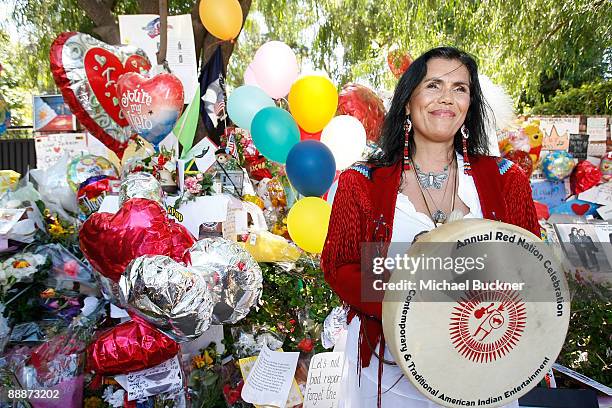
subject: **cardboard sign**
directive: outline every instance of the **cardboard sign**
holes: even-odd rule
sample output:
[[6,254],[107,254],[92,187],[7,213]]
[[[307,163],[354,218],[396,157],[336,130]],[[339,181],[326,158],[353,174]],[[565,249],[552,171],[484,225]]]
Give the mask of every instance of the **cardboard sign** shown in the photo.
[[568,151],[573,157],[579,160],[586,160],[589,143],[589,134],[570,134],[569,144]]
[[336,408],[340,400],[340,388],[344,364],[344,353],[332,352],[327,353],[320,353],[313,356],[311,360],[310,365],[304,398],[304,408],[318,408],[322,407],[329,408]]
[[[564,139],[569,141],[569,135],[572,133],[579,134],[580,117],[536,117],[531,118],[540,120],[540,127],[544,133],[543,149],[550,150],[564,150],[568,148],[559,146],[559,143],[563,142]],[[550,148],[551,145],[558,147]]]
[[545,204],[550,208],[552,208],[562,204],[569,193],[567,190],[564,181],[556,182],[545,180],[543,181],[533,182],[531,186],[532,188],[532,196],[533,200]]
[[589,134],[591,141],[601,141],[605,142],[607,138],[607,117],[587,117],[587,128],[586,133]]
[[545,135],[543,142],[542,148],[545,150],[567,150],[569,146],[569,136],[567,133],[559,134],[555,126],[553,125],[549,133]]
[[50,134],[39,134],[35,136],[35,144],[37,163],[37,169],[45,170],[52,166],[66,153],[71,157],[76,155],[83,151],[88,151],[87,140],[85,133],[52,133]]
[[[167,49],[166,58],[171,72],[179,78],[184,88],[184,102],[189,103],[193,98],[198,85],[197,76],[195,44],[191,19],[189,14],[175,16],[168,16],[167,35]],[[121,43],[136,46],[143,49],[151,61],[157,61],[157,52],[159,48],[160,36],[160,20],[159,15],[147,14],[145,15],[119,15],[119,24]]]

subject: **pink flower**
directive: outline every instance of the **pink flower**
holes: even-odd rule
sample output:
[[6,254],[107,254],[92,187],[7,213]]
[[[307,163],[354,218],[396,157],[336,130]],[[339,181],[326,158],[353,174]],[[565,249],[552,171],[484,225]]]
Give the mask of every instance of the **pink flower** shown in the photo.
[[64,271],[68,276],[72,276],[73,277],[77,276],[79,270],[79,266],[77,262],[74,260],[70,260],[65,263],[63,267]]
[[190,177],[185,178],[185,187],[190,194],[195,195],[201,194],[202,190],[202,186],[199,182],[196,177],[192,176],[188,176]]

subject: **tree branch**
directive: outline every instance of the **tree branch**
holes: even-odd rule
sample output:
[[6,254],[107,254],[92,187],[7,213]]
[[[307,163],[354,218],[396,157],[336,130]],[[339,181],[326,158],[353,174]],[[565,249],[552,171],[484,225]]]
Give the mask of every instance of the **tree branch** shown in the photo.
[[93,32],[99,35],[102,40],[110,44],[119,44],[120,42],[119,27],[111,10],[112,0],[106,0],[102,3],[96,0],[77,0],[77,4],[81,7],[97,27],[93,29]]
[[157,53],[157,64],[162,65],[166,59],[167,49],[167,30],[168,8],[168,0],[159,0],[160,29],[160,45],[159,49]]

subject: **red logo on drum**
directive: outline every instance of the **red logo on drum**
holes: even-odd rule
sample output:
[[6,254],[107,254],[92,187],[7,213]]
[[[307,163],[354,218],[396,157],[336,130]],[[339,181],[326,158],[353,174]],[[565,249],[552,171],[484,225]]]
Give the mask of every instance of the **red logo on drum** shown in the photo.
[[450,325],[450,338],[454,346],[460,354],[474,362],[487,363],[503,357],[518,343],[526,324],[526,312],[524,303],[517,291],[509,290],[505,291],[469,291],[461,298],[451,314]]

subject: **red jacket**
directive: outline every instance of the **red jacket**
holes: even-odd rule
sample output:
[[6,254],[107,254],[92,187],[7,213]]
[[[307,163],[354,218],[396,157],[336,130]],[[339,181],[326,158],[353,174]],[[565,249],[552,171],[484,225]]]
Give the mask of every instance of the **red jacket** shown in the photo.
[[[326,280],[342,301],[352,306],[349,318],[359,314],[362,326],[359,342],[360,346],[359,355],[362,368],[369,365],[373,349],[380,340],[381,353],[384,347],[381,322],[382,304],[378,302],[361,302],[361,281],[360,244],[364,242],[380,242],[386,244],[390,243],[397,195],[399,190],[402,167],[399,163],[393,166],[373,169],[366,166],[355,166],[341,174],[333,205],[325,246],[322,253],[321,266]],[[540,229],[528,179],[521,169],[508,160],[494,157],[480,156],[470,158],[472,174],[479,197],[484,218],[501,221],[524,228],[540,237]]]

